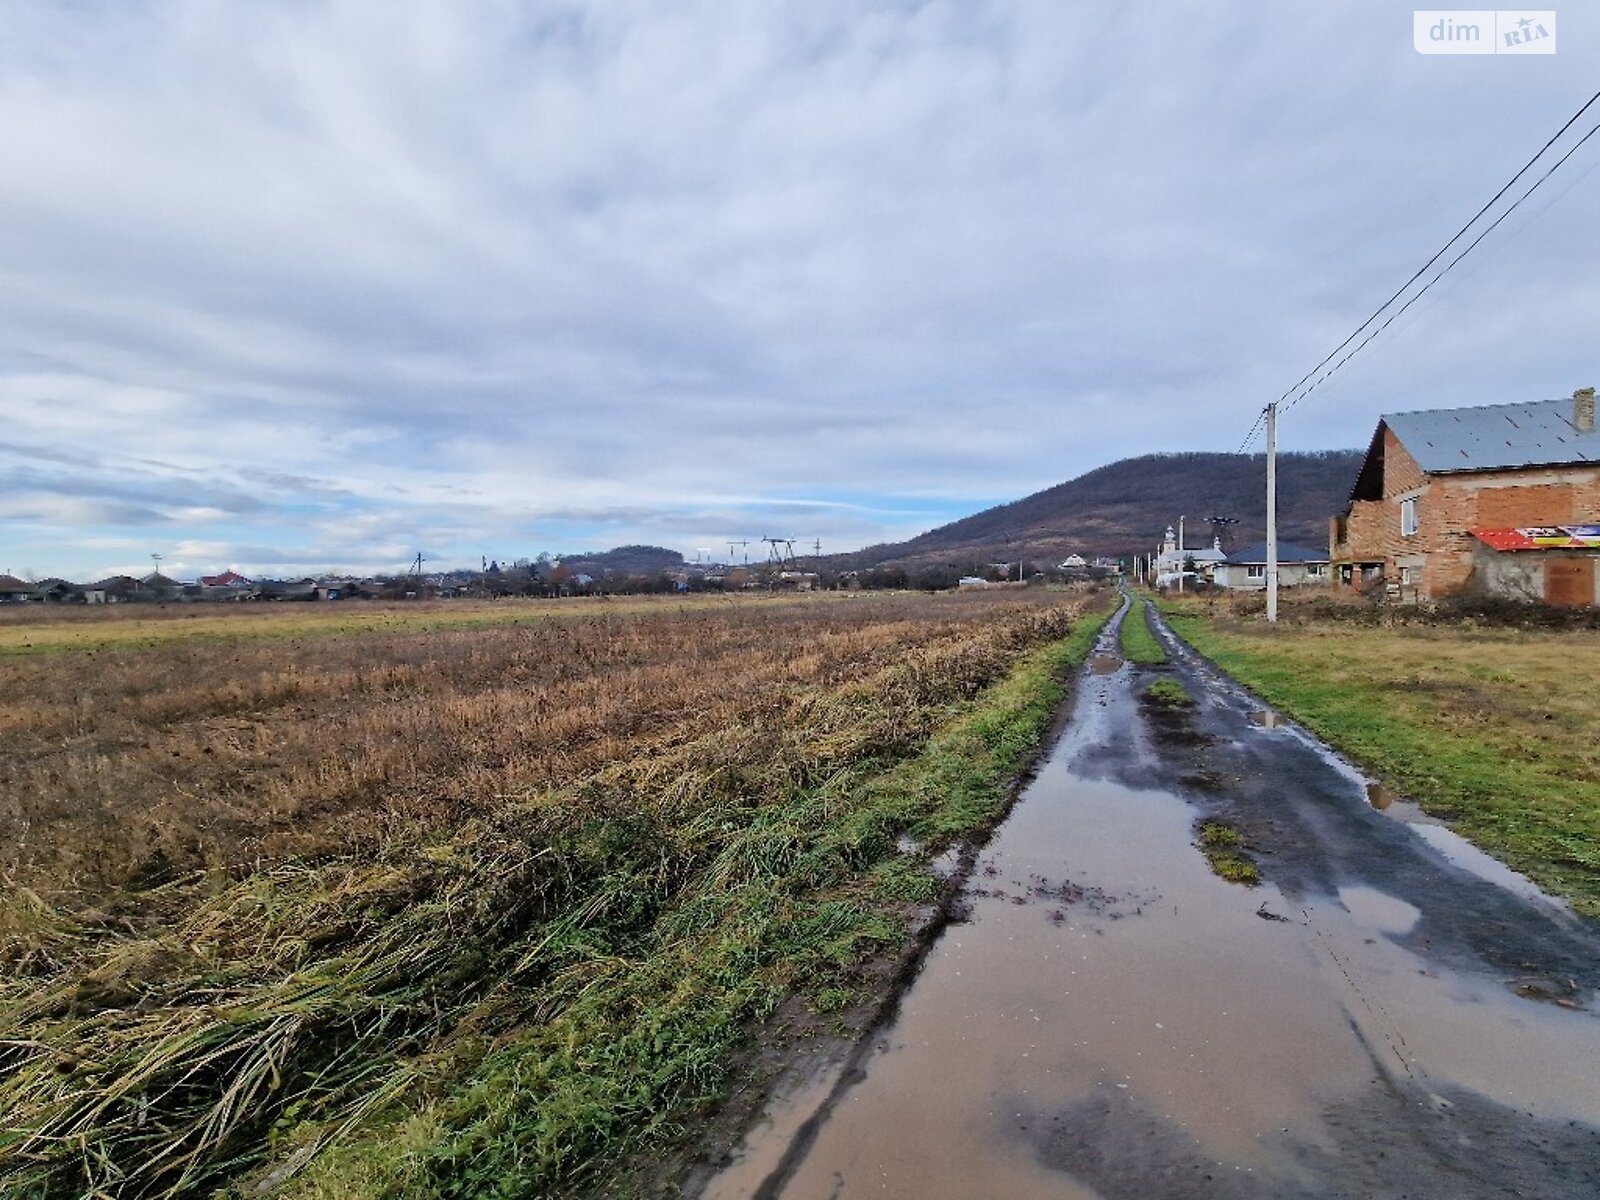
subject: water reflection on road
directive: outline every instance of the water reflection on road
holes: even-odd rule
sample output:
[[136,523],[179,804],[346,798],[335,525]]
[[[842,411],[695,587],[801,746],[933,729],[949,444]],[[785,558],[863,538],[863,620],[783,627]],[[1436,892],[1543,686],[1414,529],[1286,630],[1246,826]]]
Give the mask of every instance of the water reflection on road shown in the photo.
[[[705,1194],[720,1200],[765,1195],[801,1200],[887,1196],[911,1198],[1323,1195],[1330,1168],[1396,1124],[1422,1119],[1464,1122],[1449,1135],[1470,1142],[1474,1132],[1449,1097],[1470,1093],[1529,1117],[1600,1125],[1600,1075],[1583,1066],[1600,1060],[1599,1024],[1588,1015],[1520,999],[1495,981],[1422,960],[1392,938],[1417,924],[1419,909],[1372,887],[1353,885],[1315,902],[1287,901],[1271,887],[1244,889],[1217,880],[1193,845],[1195,812],[1183,798],[1160,789],[1131,787],[1104,777],[1108,755],[1125,762],[1147,755],[1128,668],[1100,660],[1086,673],[1069,732],[1026,793],[970,880],[971,920],[946,931],[858,1080],[836,1091],[826,1120],[800,1146],[794,1116],[774,1124]],[[821,1086],[802,1105],[821,1102]]]

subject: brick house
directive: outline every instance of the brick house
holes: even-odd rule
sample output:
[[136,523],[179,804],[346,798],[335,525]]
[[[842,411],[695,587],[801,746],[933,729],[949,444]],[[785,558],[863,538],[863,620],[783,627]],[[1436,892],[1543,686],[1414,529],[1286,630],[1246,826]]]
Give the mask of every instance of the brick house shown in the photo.
[[1432,600],[1470,589],[1500,591],[1502,582],[1517,581],[1518,598],[1536,598],[1558,603],[1595,603],[1595,549],[1529,538],[1544,561],[1521,559],[1515,571],[1493,561],[1493,555],[1518,552],[1506,534],[1520,530],[1583,526],[1600,520],[1600,434],[1595,433],[1595,389],[1585,387],[1570,399],[1384,415],[1378,424],[1344,513],[1331,521],[1329,556],[1335,583],[1365,592],[1381,587],[1390,599]]

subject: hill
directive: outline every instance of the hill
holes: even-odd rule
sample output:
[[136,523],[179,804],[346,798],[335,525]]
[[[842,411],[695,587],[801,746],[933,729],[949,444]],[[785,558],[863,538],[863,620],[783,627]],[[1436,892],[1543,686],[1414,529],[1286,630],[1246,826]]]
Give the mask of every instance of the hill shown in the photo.
[[[1126,556],[1155,549],[1168,524],[1176,525],[1180,515],[1188,515],[1186,544],[1207,545],[1212,535],[1209,517],[1234,517],[1238,523],[1224,528],[1224,548],[1241,548],[1265,538],[1265,456],[1218,453],[1151,454],[1116,462],[1013,502],[991,508],[899,543],[872,546],[833,561],[848,567],[956,565],[1021,558],[1059,560],[1069,554]],[[1278,530],[1281,538],[1315,547],[1327,544],[1329,519],[1344,507],[1363,456],[1359,450],[1279,454]]]
[[633,544],[618,547],[605,551],[565,555],[561,560],[569,569],[601,577],[610,576],[638,576],[651,575],[680,568],[684,561],[682,554],[659,546]]

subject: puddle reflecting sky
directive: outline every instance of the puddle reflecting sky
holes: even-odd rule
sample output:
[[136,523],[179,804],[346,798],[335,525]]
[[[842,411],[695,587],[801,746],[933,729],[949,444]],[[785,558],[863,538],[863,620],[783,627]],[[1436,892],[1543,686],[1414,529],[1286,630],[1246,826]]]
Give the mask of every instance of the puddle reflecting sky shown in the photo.
[[[1128,737],[1132,686],[1120,673],[1083,688],[1073,729],[1032,784],[971,878],[972,920],[946,930],[859,1080],[847,1089],[779,1193],[790,1200],[1026,1198],[1076,1200],[1101,1194],[1140,1195],[1140,1170],[1171,1181],[1191,1171],[1259,1184],[1236,1195],[1300,1195],[1308,1161],[1368,1152],[1336,1113],[1391,1104],[1448,1107],[1439,1094],[1464,1088],[1529,1115],[1600,1123],[1600,1020],[1516,997],[1501,980],[1455,974],[1396,943],[1422,916],[1413,905],[1371,887],[1347,886],[1334,897],[1291,905],[1271,886],[1247,890],[1218,880],[1193,845],[1196,810],[1176,795],[1079,777],[1073,769]],[[788,1115],[707,1193],[717,1200],[753,1196],[781,1157],[800,1118]]]

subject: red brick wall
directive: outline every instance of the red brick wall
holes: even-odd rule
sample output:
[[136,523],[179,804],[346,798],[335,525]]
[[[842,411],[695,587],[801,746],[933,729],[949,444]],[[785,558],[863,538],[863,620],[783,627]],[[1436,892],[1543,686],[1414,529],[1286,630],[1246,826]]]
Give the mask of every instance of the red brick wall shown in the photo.
[[1419,504],[1419,547],[1427,556],[1423,593],[1432,598],[1460,591],[1470,581],[1476,539],[1471,536],[1472,529],[1520,527],[1588,522],[1600,508],[1600,468],[1587,467],[1571,469],[1536,468],[1432,477]]
[[[1330,557],[1336,562],[1384,561],[1387,580],[1399,581],[1401,560],[1424,562],[1421,598],[1438,598],[1469,586],[1474,570],[1476,540],[1470,533],[1474,529],[1600,522],[1600,467],[1538,468],[1428,476],[1392,432],[1385,428],[1382,500],[1353,502],[1346,524],[1346,542],[1336,543],[1330,526]],[[1408,538],[1400,533],[1401,496],[1410,493],[1417,497],[1418,533]]]
[[1564,484],[1534,484],[1508,487],[1483,487],[1476,489],[1476,504],[1472,522],[1474,528],[1507,528],[1572,523],[1577,519],[1576,504],[1579,488]]
[[1412,490],[1422,486],[1428,481],[1428,477],[1392,431],[1386,427],[1384,433],[1384,471],[1382,495],[1386,500],[1400,493]]

